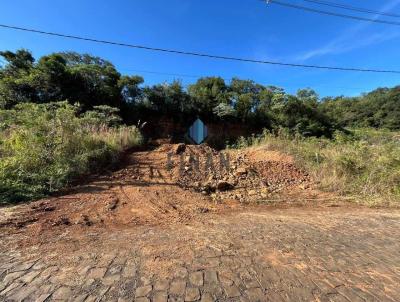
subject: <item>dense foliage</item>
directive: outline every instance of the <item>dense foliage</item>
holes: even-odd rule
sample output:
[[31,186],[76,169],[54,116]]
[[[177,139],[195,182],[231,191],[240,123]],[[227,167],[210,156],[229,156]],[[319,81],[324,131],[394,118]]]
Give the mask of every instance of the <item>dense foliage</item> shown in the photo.
[[190,123],[197,115],[207,121],[242,123],[252,127],[256,131],[265,128],[271,129],[285,127],[294,132],[309,136],[322,136],[331,137],[335,130],[345,127],[371,127],[395,130],[400,129],[400,86],[391,89],[381,88],[359,97],[331,97],[320,99],[312,89],[302,89],[295,95],[288,94],[281,88],[261,85],[253,81],[234,78],[228,83],[220,77],[209,77],[201,78],[186,89],[177,81],[150,86],[143,86],[144,80],[141,76],[123,76],[116,69],[112,63],[100,58],[72,52],[51,54],[43,57],[36,61],[28,50],[19,50],[15,52],[5,51],[0,53],[8,63],[0,69],[0,108],[9,109],[20,103],[47,103],[67,100],[70,104],[81,103],[81,110],[89,110],[95,106],[104,105],[118,108],[125,123],[131,124],[165,116],[181,123]]
[[134,127],[109,127],[118,123],[119,118],[115,116],[115,109],[105,106],[97,107],[79,116],[77,107],[64,102],[59,103],[37,104],[29,103],[16,105],[13,109],[0,111],[0,204],[4,202],[27,200],[40,197],[63,188],[73,180],[83,175],[95,172],[116,162],[121,151],[140,143],[141,139],[139,131]]
[[110,62],[97,57],[72,53],[56,53],[44,56],[36,62],[29,51],[21,50],[14,52],[0,52],[8,63],[0,70],[0,108],[9,109],[20,103],[47,103],[67,100],[71,105],[80,102],[82,110],[89,110],[95,106],[104,105],[119,108],[124,122],[131,124],[165,116],[182,123],[189,123],[198,115],[206,121],[240,123],[246,124],[256,131],[265,128],[272,128],[282,126],[305,135],[331,136],[337,126],[319,107],[317,95],[311,90],[300,90],[297,95],[289,95],[280,88],[260,85],[250,80],[232,79],[230,83],[218,77],[209,77],[201,78],[186,90],[179,81],[151,86],[143,86],[143,78],[139,76],[122,76]]
[[373,91],[360,97],[348,98],[344,97],[330,98],[323,99],[320,106],[323,112],[335,118],[340,126],[361,127],[386,128],[392,130],[400,130],[400,85],[391,89],[387,88],[380,88]]

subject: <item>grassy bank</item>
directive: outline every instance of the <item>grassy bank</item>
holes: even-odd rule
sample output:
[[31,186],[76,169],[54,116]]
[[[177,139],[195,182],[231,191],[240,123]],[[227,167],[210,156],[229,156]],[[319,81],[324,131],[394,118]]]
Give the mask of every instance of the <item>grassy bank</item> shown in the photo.
[[265,132],[260,137],[244,138],[240,139],[236,147],[241,147],[253,145],[264,146],[272,150],[276,150],[290,154],[295,158],[297,162],[310,172],[314,179],[318,181],[320,189],[335,192],[343,196],[354,197],[355,201],[370,205],[381,205],[400,206],[400,133],[382,130],[364,129],[354,129],[351,134],[336,133],[334,139],[312,138],[306,138],[299,136],[293,136],[283,131],[273,134]]
[[77,178],[100,170],[113,165],[117,162],[122,151],[137,145],[141,143],[142,138],[138,129],[134,127],[116,126],[118,119],[115,115],[115,110],[109,107],[101,107],[79,116],[79,108],[63,102],[43,105],[31,104],[22,104],[11,110],[0,111],[0,204],[36,199],[64,188]]

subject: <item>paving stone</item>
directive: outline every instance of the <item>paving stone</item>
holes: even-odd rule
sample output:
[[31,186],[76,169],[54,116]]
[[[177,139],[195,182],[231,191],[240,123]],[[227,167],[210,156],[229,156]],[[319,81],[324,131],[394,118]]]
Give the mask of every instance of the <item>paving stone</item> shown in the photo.
[[138,297],[143,297],[148,295],[152,290],[152,286],[150,285],[146,286],[138,287],[135,292],[135,296]]
[[221,263],[219,259],[217,258],[208,258],[207,260],[206,258],[205,264],[205,268],[217,268],[220,264]]
[[4,290],[0,292],[0,295],[4,295],[8,294],[21,287],[25,284],[24,283],[18,282],[12,282],[14,283],[10,283],[7,287],[6,286]]
[[186,286],[186,282],[184,281],[180,281],[180,280],[178,281],[174,281],[171,283],[169,293],[173,295],[182,296],[184,295]]
[[233,280],[232,280],[229,278],[228,277],[219,275],[219,279],[221,283],[224,287],[227,286],[232,286],[234,284]]
[[228,298],[232,298],[239,297],[241,295],[239,289],[238,290],[237,286],[234,285],[230,286],[224,287],[225,292]]
[[[45,294],[41,294],[36,300],[35,298],[35,302],[43,302],[47,300],[51,295],[51,293],[43,293]],[[82,302],[80,301],[75,301],[78,302]]]
[[167,302],[168,298],[168,295],[166,291],[157,291],[159,292],[155,292],[152,300],[154,302]]
[[6,275],[2,282],[7,285],[11,282],[15,280],[21,276],[25,274],[25,271],[20,271],[16,272],[10,273]]
[[63,300],[65,301],[72,297],[72,291],[70,288],[66,287],[61,287],[54,292],[52,296],[52,299],[57,300]]
[[320,291],[325,294],[332,293],[337,293],[337,292],[332,286],[325,282],[326,281],[314,279],[313,281],[317,286]]
[[135,302],[150,302],[150,300],[148,298],[144,297],[139,297],[141,298],[137,298],[136,297]]
[[123,268],[123,277],[126,278],[131,278],[135,277],[136,273],[136,267],[134,266],[127,266]]
[[46,268],[48,264],[43,261],[40,261],[36,262],[32,268],[34,270],[42,270]]
[[282,302],[287,301],[283,299],[281,295],[275,292],[268,292],[266,295],[266,301],[277,302]]
[[21,281],[27,283],[31,283],[33,280],[34,279],[40,274],[40,271],[31,271],[20,278]]
[[93,268],[89,271],[88,278],[95,279],[99,279],[103,278],[107,270],[107,268],[106,268],[100,267],[102,268]]
[[201,302],[212,302],[216,301],[210,293],[205,293],[202,295]]
[[74,298],[71,300],[74,302],[82,302],[86,301],[86,300],[89,295],[90,294],[84,293],[80,294],[79,294]]
[[175,297],[169,296],[168,298],[168,302],[184,302],[184,299],[181,297]]
[[151,284],[151,277],[142,276],[140,279],[141,280],[141,284],[144,286],[147,286]]
[[365,300],[363,299],[357,295],[355,291],[350,288],[348,288],[344,286],[341,286],[336,289],[342,296],[343,296],[349,300],[353,302],[362,302]]
[[95,301],[97,302],[98,300],[98,298],[94,295],[90,295],[86,298],[85,302],[95,302]]
[[14,291],[14,294],[9,297],[10,300],[15,301],[22,301],[26,298],[30,296],[38,290],[38,288],[33,286],[26,286],[26,285],[16,290],[18,291]]
[[208,270],[204,272],[204,282],[207,283],[218,283],[218,276],[216,271]]
[[[71,250],[65,249],[64,255],[50,254],[49,261],[46,254],[39,255],[40,261],[24,260],[23,252],[33,257],[41,252],[38,248],[18,253],[9,248],[0,251],[0,301],[19,300],[25,296],[27,301],[48,301],[60,297],[59,302],[72,297],[71,301],[132,301],[138,300],[158,302],[191,300],[231,302],[274,301],[362,301],[399,301],[400,243],[398,239],[400,235],[400,211],[370,210],[348,211],[344,208],[339,211],[327,209],[308,210],[300,209],[281,209],[275,213],[251,210],[220,219],[216,215],[212,222],[199,228],[192,227],[170,228],[160,231],[153,227],[102,234],[102,241],[96,242],[104,250],[98,250],[89,244]],[[154,258],[152,248],[147,249],[149,242],[157,244],[157,253],[161,258]],[[135,291],[147,286],[151,289],[143,296],[135,296]],[[184,255],[172,251],[171,247],[184,250]],[[215,252],[210,246],[210,242],[216,246]],[[155,259],[161,264],[159,271]],[[123,241],[123,249],[119,245],[119,241]],[[57,242],[57,248],[63,243]]]
[[90,288],[96,281],[93,279],[86,279],[86,280],[83,287],[86,288]]
[[196,301],[200,299],[200,292],[198,288],[188,287],[186,289],[185,297],[185,301]]
[[353,289],[358,296],[362,298],[366,301],[378,301],[376,297],[373,296],[365,291],[358,288],[353,288]]
[[33,267],[35,265],[36,261],[32,261],[30,262],[22,263],[12,268],[10,271],[13,272],[26,271]]
[[245,293],[249,299],[251,301],[258,302],[263,301],[265,300],[265,296],[263,292],[260,288],[252,288],[247,290],[246,289]]
[[203,276],[203,272],[199,271],[198,272],[194,272],[189,275],[189,279],[190,283],[198,287],[199,287],[203,286],[204,282]]
[[113,266],[109,268],[108,273],[112,275],[119,274],[122,270],[122,266],[118,265],[114,266]]
[[154,287],[155,291],[164,291],[168,290],[169,282],[165,280],[158,280],[160,281],[156,281]]
[[109,286],[104,286],[104,288],[103,286],[99,292],[98,297],[99,300],[101,300],[101,298],[107,294],[111,287]]
[[178,267],[180,268],[177,268],[174,274],[174,275],[176,278],[180,278],[183,279],[187,277],[188,273],[187,269],[183,267]]
[[106,277],[101,280],[103,284],[110,286],[118,282],[120,279],[121,278],[120,275],[111,275]]
[[328,294],[329,301],[336,302],[349,302],[349,300],[342,296],[343,295],[337,294]]
[[259,282],[256,280],[249,280],[247,279],[243,281],[244,284],[246,288],[256,288],[260,286]]

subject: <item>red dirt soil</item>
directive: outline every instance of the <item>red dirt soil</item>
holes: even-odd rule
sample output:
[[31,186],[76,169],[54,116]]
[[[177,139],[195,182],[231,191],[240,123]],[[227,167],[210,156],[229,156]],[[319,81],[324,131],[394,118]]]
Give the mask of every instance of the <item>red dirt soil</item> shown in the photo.
[[[66,229],[80,233],[86,228],[99,228],[103,230],[144,225],[168,225],[188,222],[195,219],[205,219],[207,213],[227,212],[247,204],[269,203],[274,200],[293,200],[289,196],[305,197],[312,199],[322,195],[313,189],[313,184],[308,174],[296,166],[292,158],[274,151],[268,151],[262,148],[228,151],[230,161],[228,170],[219,168],[220,153],[204,145],[192,146],[164,144],[154,150],[130,153],[126,155],[123,168],[111,173],[89,180],[87,184],[73,188],[67,195],[52,197],[16,207],[12,207],[10,211],[2,209],[0,219],[0,228],[11,233],[15,231],[31,234],[32,238],[40,234],[55,232]],[[198,156],[200,169],[196,170],[190,163],[191,154]],[[206,168],[207,154],[211,154],[215,166]],[[167,155],[170,152],[173,164],[172,169],[168,169]],[[183,160],[182,166],[179,161]]]

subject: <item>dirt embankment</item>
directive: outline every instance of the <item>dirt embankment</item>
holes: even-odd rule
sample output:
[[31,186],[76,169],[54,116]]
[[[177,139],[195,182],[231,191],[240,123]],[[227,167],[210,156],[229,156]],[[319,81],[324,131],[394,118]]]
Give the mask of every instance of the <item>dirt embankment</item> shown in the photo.
[[0,217],[0,223],[3,229],[17,229],[36,234],[59,229],[78,230],[94,227],[109,229],[129,226],[186,223],[194,219],[204,219],[209,212],[222,212],[249,204],[266,203],[279,197],[283,198],[291,192],[302,192],[313,195],[312,181],[307,173],[298,168],[290,157],[274,152],[259,149],[234,150],[221,153],[212,149],[205,145],[195,146],[164,144],[154,150],[128,154],[123,168],[90,181],[85,185],[73,189],[67,195],[49,198],[13,208],[10,215]]

